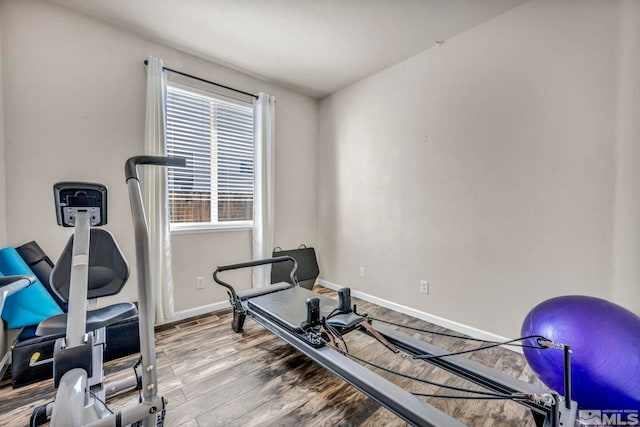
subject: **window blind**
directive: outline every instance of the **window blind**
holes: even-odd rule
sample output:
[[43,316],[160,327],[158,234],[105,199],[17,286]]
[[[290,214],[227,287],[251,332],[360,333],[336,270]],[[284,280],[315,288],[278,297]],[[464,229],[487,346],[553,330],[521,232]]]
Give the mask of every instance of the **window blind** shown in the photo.
[[253,153],[254,141],[253,118],[253,105],[170,83],[167,88],[167,154],[187,158],[187,168],[170,168],[168,175],[168,186],[171,223],[216,223],[234,221],[251,221],[253,214]]

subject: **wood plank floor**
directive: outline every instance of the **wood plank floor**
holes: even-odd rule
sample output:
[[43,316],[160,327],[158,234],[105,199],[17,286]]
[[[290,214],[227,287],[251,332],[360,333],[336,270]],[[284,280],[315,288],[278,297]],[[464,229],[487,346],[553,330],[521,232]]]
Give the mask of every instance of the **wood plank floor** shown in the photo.
[[[249,319],[242,334],[234,334],[230,327],[231,311],[227,310],[159,328],[156,333],[159,389],[169,400],[165,425],[172,427],[250,426],[405,426],[404,422]],[[470,426],[535,426],[532,417],[526,409],[512,402],[428,398],[429,403]],[[391,368],[400,368],[405,372],[450,385],[474,387],[464,381],[430,365],[394,355],[364,334],[355,331],[345,336],[350,351]],[[17,389],[5,384],[0,390],[0,426],[27,426],[32,408],[51,400],[55,394],[50,380]],[[529,382],[537,381],[521,355],[502,348],[473,353],[470,358]],[[444,328],[353,298],[359,312],[420,328],[446,332]],[[428,334],[420,334],[421,339],[451,351],[478,347],[477,343]],[[108,363],[105,372],[108,380],[128,376],[135,357],[129,357]],[[379,372],[384,377],[411,391],[432,393],[445,392],[436,388]],[[136,392],[111,399],[109,405],[113,410],[136,401]],[[335,292],[317,286],[316,291],[335,298]]]

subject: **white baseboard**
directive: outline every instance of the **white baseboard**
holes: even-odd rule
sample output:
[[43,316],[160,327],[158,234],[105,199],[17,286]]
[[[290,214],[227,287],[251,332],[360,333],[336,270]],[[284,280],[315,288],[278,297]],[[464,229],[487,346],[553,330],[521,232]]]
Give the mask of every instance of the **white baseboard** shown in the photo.
[[[445,318],[428,313],[403,305],[370,295],[360,291],[352,290],[351,294],[353,296],[391,310],[417,318],[449,329],[469,336],[473,338],[499,342],[507,341],[508,338]],[[162,322],[156,323],[159,325],[170,323],[218,311],[229,307],[229,301],[218,302],[194,308],[175,312],[172,319]],[[318,278],[317,283],[330,289],[337,290],[345,286],[343,286]],[[520,353],[523,352],[517,347],[504,346],[504,348]]]
[[156,325],[161,325],[178,321],[202,315],[211,313],[217,311],[230,307],[229,301],[222,301],[190,309],[174,312],[172,318],[166,321],[156,323]]
[[[499,335],[467,325],[448,319],[444,318],[396,303],[355,290],[351,290],[351,295],[361,299],[403,314],[407,315],[438,325],[474,338],[492,341],[501,342],[508,341],[509,339]],[[322,279],[318,279],[318,284],[334,290],[344,287],[337,284]],[[521,349],[517,347],[505,346],[504,348],[520,353],[522,353]]]

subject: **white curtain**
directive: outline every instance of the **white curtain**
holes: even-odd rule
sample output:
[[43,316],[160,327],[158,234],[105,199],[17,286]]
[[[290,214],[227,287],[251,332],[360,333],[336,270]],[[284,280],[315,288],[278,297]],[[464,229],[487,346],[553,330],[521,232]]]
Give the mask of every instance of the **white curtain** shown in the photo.
[[[255,143],[254,160],[254,195],[253,260],[270,257],[273,249],[274,186],[275,128],[275,97],[264,93],[259,93],[254,110]],[[270,284],[270,265],[253,268],[253,287],[261,287]]]
[[[171,264],[171,253],[167,191],[167,173],[165,167],[145,167],[143,173],[143,194],[149,229],[150,263],[150,277],[153,288],[153,295],[156,318],[156,323],[169,320],[173,317],[173,288]],[[165,121],[166,89],[166,75],[163,69],[163,61],[159,58],[149,56],[147,67],[147,88],[145,132],[145,153],[151,155],[166,155]]]

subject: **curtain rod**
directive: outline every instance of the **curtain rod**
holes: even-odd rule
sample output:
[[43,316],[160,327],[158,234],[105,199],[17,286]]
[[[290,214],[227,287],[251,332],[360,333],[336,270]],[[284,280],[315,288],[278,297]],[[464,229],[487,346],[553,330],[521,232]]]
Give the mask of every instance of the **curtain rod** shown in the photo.
[[[163,70],[167,71],[184,76],[190,78],[206,83],[210,84],[229,90],[249,96],[258,99],[258,95],[250,93],[240,90],[221,84],[211,81],[192,75],[176,70],[163,66]],[[148,60],[144,60],[144,64],[148,66]]]

